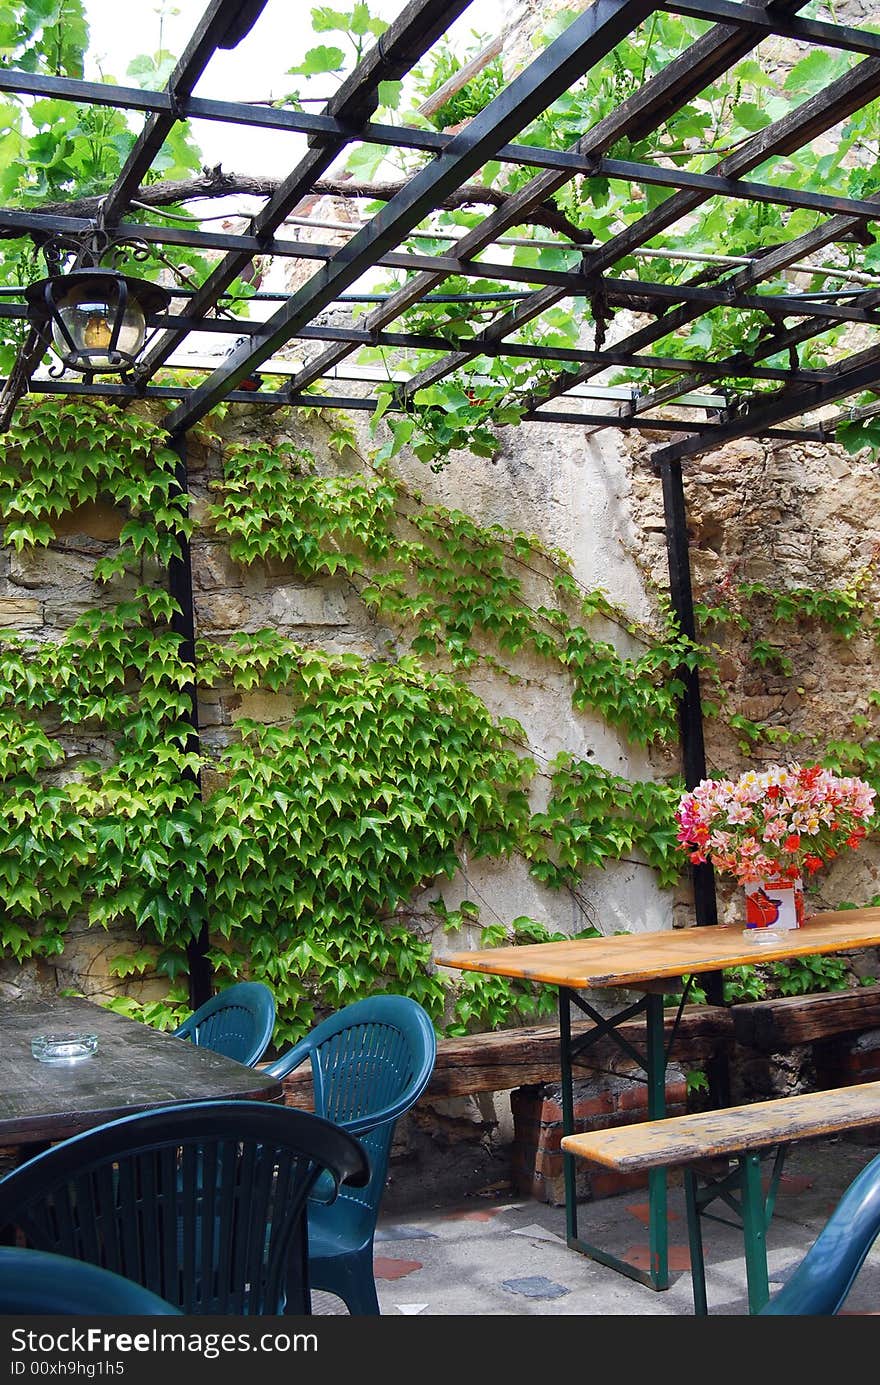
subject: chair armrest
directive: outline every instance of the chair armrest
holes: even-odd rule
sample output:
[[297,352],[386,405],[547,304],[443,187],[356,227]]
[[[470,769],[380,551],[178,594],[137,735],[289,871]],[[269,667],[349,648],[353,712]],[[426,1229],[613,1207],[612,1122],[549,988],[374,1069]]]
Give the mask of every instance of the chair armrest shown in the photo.
[[302,1064],[307,1059],[311,1057],[314,1046],[307,1036],[271,1063],[265,1066],[262,1070],[266,1075],[276,1078],[283,1078]]
[[410,1102],[396,1103],[366,1116],[336,1121],[339,1127],[357,1138],[367,1135],[385,1125],[394,1123],[403,1111],[409,1108]]
[[328,1169],[324,1169],[319,1176],[308,1197],[308,1201],[324,1205],[333,1204],[338,1194],[339,1188],[333,1176]]

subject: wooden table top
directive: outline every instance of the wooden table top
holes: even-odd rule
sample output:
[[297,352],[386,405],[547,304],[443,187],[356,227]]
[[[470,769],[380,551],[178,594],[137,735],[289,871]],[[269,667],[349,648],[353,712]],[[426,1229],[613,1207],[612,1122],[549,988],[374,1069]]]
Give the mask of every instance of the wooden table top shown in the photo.
[[[12,1146],[58,1140],[113,1119],[144,1110],[185,1101],[220,1099],[281,1100],[282,1082],[228,1058],[78,998],[58,996],[45,1001],[14,1001],[0,1004],[0,1145]],[[31,1040],[37,1033],[71,1031],[88,1031],[99,1036],[96,1054],[69,1064],[57,1065],[40,1062],[31,1054]]]
[[819,913],[809,917],[801,928],[783,932],[778,941],[760,943],[744,935],[742,926],[707,926],[613,935],[605,937],[454,952],[436,956],[438,965],[558,985],[573,989],[631,986],[638,990],[641,984],[732,967],[819,953],[831,953],[880,945],[880,907]]

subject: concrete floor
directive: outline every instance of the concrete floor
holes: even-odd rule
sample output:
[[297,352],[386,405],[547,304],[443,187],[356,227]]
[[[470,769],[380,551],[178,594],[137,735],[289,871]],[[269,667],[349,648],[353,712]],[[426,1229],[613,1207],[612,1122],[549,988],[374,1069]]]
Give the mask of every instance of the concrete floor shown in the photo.
[[[676,1182],[670,1189],[670,1289],[659,1293],[570,1249],[565,1244],[564,1211],[526,1198],[494,1193],[455,1204],[443,1202],[381,1217],[376,1244],[376,1276],[382,1316],[434,1315],[692,1316],[694,1312],[682,1189]],[[878,1152],[878,1145],[834,1138],[792,1146],[767,1239],[771,1293],[782,1284],[810,1245],[851,1178]],[[631,1193],[579,1206],[579,1235],[643,1266],[647,1258],[646,1194]],[[733,1226],[707,1220],[704,1230],[709,1315],[748,1315],[741,1231]],[[865,1313],[880,1307],[880,1244],[878,1240],[853,1288],[845,1311]],[[313,1295],[316,1314],[345,1314],[342,1302],[327,1294]]]

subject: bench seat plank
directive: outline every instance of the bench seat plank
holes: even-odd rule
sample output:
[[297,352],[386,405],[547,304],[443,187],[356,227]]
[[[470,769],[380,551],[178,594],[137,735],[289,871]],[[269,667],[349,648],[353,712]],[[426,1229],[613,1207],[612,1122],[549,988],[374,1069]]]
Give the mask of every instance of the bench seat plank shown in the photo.
[[745,1150],[755,1150],[800,1139],[832,1134],[880,1123],[880,1081],[693,1114],[564,1136],[560,1144],[565,1152],[623,1172],[637,1172],[659,1167],[687,1164],[711,1157],[737,1154]]

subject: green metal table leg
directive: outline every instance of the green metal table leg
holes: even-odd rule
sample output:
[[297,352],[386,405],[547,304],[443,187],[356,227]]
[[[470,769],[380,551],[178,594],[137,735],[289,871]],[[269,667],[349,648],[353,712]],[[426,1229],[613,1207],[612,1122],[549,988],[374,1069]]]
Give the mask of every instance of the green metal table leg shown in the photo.
[[[647,1076],[648,1118],[662,1118],[665,1114],[665,1080],[664,1011],[662,994],[650,995],[610,1016],[602,1016],[579,998],[576,992],[559,987],[561,1098],[564,1134],[574,1133],[573,1060],[599,1039],[608,1036],[643,1069]],[[668,1289],[667,1175],[664,1169],[649,1172],[649,1267],[644,1269],[579,1238],[577,1231],[576,1164],[574,1156],[563,1154],[563,1164],[567,1243],[572,1248],[655,1290]],[[619,1031],[619,1026],[640,1013],[646,1014],[646,1044],[644,1055]],[[574,1003],[593,1021],[595,1028],[591,1035],[572,1040],[570,1008]]]
[[708,1314],[701,1218],[697,1194],[697,1176],[692,1168],[684,1168],[683,1173],[684,1189],[686,1206],[695,1316],[704,1316]]
[[[662,995],[649,993],[646,997],[646,1060],[648,1107],[648,1120],[663,1118],[666,1113],[665,1088],[666,1055],[664,1049],[664,1008]],[[651,1282],[656,1290],[668,1289],[668,1234],[667,1173],[665,1168],[649,1171],[649,1241]]]
[[749,1307],[750,1314],[757,1314],[769,1299],[769,1283],[766,1247],[766,1213],[761,1180],[760,1156],[756,1151],[739,1156],[740,1189]]
[[[558,999],[561,1048],[560,1066],[561,1072],[561,1090],[564,1134],[574,1133],[572,1061],[571,1056],[571,1035],[570,998],[567,990],[560,987]],[[563,1152],[563,1168],[566,1214],[566,1232],[569,1243],[577,1240],[577,1209],[575,1157]]]

